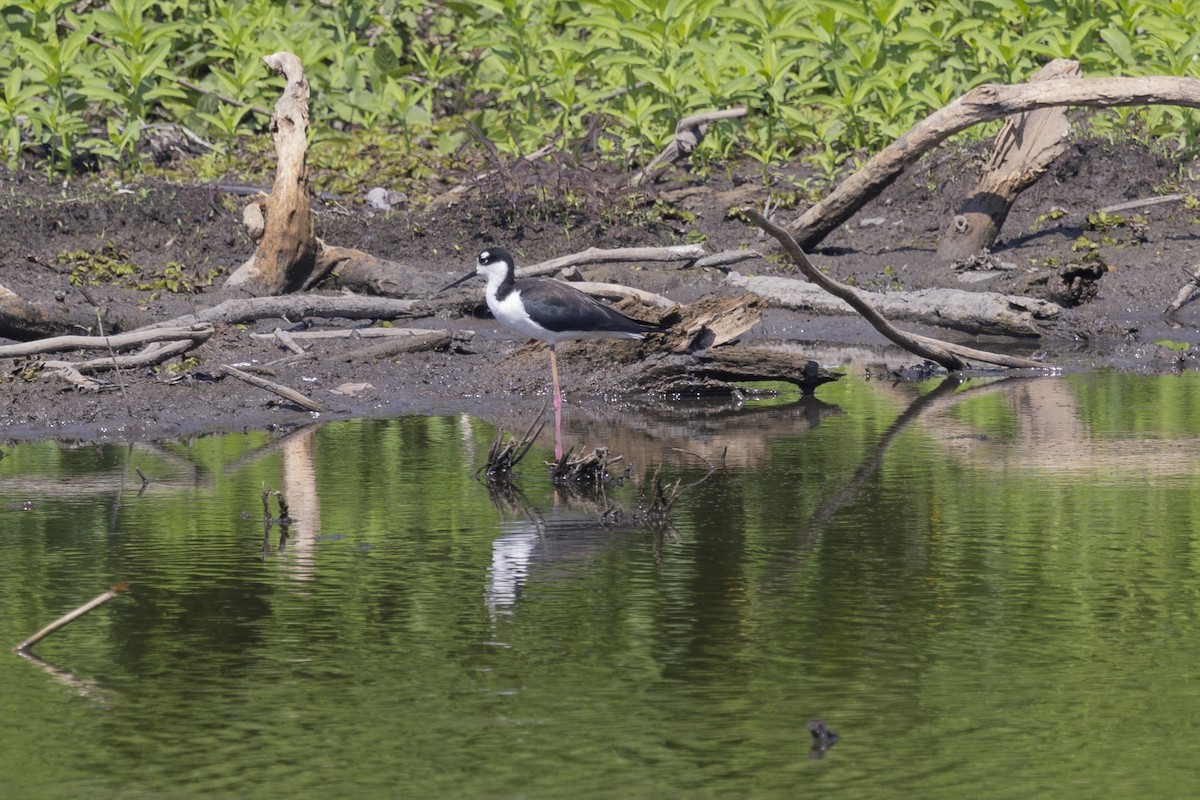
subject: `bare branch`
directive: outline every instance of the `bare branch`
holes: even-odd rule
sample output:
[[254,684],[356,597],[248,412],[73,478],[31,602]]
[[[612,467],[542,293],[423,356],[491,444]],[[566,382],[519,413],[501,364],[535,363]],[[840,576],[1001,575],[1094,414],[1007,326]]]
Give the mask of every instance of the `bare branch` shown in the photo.
[[222,364],[220,368],[223,373],[249,384],[273,393],[312,412],[322,412],[326,411],[324,406],[292,389],[240,370],[227,364]]
[[636,262],[689,262],[707,255],[703,246],[698,244],[658,247],[643,247],[604,249],[594,248],[531,265],[517,270],[517,277],[530,277],[550,275],[565,267],[593,264]]
[[752,207],[741,211],[758,226],[777,239],[807,278],[848,303],[871,323],[873,327],[894,343],[923,358],[929,359],[950,370],[964,369],[967,365],[964,358],[1005,366],[1044,368],[1044,364],[1035,361],[996,355],[921,336],[914,336],[896,328],[860,297],[855,290],[826,276],[815,267],[793,237],[784,229],[769,221]]
[[1014,85],[987,84],[978,87],[930,115],[873,157],[864,167],[841,183],[826,197],[789,225],[787,229],[795,235],[801,248],[811,249],[892,182],[924,153],[951,135],[983,122],[1037,109],[1055,106],[1079,106],[1099,108],[1154,104],[1168,104],[1200,108],[1200,79],[1168,76],[1067,79]]

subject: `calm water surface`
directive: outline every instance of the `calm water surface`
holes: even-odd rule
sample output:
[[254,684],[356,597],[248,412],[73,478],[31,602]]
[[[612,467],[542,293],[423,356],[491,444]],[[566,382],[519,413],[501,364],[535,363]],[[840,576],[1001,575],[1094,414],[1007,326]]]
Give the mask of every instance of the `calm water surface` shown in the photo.
[[[1200,375],[1148,378],[1096,373],[1062,378],[905,384],[848,379],[820,390],[818,400],[659,409],[567,407],[567,437],[626,456],[631,476],[599,497],[556,491],[537,467],[552,443],[533,449],[513,492],[497,496],[472,478],[497,429],[523,429],[529,420],[415,417],[161,443],[75,448],[52,442],[8,446],[0,463],[0,769],[6,798],[600,797],[1193,797],[1200,793],[1196,730],[1200,714]],[[122,580],[130,590],[37,645],[33,660],[6,651],[35,630]],[[660,464],[663,478],[686,487],[665,530],[637,524],[652,470]],[[262,490],[282,490],[296,521],[285,537],[263,526]],[[842,739],[818,759],[806,723],[821,718]]]

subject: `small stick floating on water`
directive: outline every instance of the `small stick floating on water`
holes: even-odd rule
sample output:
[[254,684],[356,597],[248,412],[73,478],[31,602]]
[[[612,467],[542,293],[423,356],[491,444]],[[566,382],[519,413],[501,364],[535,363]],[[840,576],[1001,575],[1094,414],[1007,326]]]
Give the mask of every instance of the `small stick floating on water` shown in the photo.
[[117,596],[121,592],[129,589],[129,583],[121,582],[114,585],[113,587],[72,611],[62,616],[29,637],[13,648],[13,652],[22,655],[30,653],[33,646],[51,634]]

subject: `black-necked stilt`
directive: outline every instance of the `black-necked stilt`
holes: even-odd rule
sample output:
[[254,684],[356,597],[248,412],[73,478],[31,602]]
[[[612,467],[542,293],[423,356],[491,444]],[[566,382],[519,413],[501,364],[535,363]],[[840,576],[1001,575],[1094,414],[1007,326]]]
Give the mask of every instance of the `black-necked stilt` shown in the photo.
[[553,384],[556,431],[555,440],[556,458],[562,459],[561,424],[562,399],[557,367],[556,346],[559,342],[575,339],[600,338],[618,338],[641,339],[648,333],[660,331],[662,327],[629,317],[566,283],[546,278],[515,278],[515,258],[503,247],[490,247],[479,254],[475,270],[439,290],[444,291],[460,284],[477,275],[487,277],[485,296],[487,307],[501,324],[521,335],[546,342],[550,350]]

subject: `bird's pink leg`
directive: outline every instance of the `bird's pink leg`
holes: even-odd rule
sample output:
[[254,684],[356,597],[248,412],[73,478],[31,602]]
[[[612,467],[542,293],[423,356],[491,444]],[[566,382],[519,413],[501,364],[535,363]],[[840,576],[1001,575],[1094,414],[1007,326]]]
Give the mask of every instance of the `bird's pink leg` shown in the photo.
[[549,343],[554,393],[553,401],[555,418],[555,460],[562,460],[563,450],[561,428],[561,421],[562,401],[557,366],[556,349],[554,343]]

